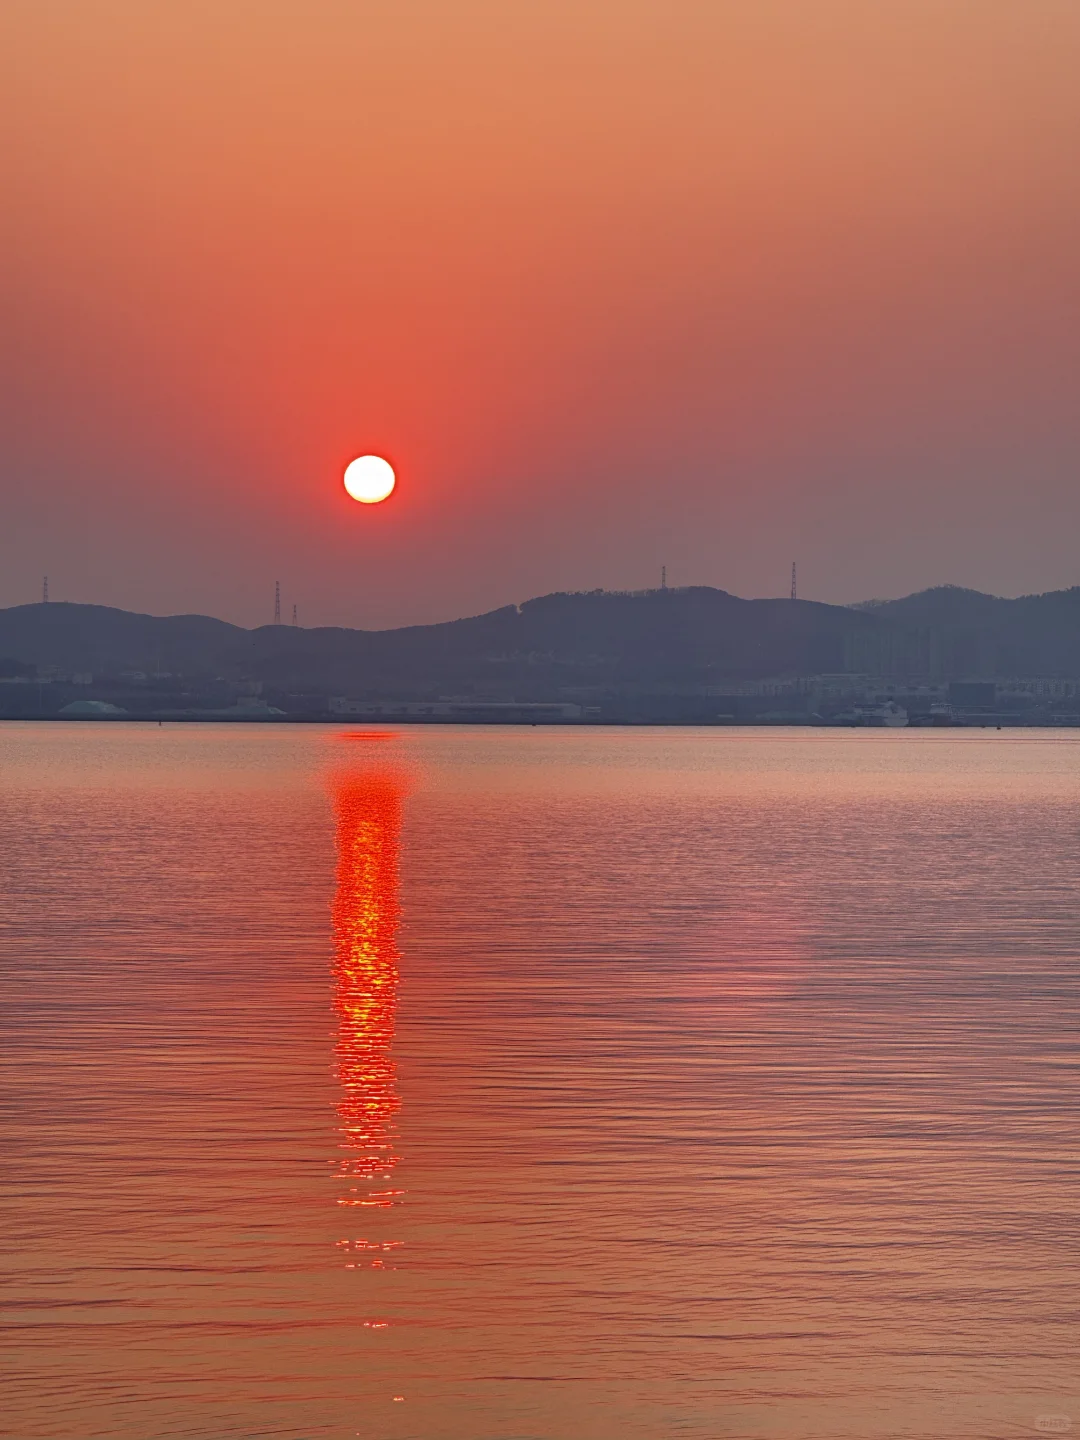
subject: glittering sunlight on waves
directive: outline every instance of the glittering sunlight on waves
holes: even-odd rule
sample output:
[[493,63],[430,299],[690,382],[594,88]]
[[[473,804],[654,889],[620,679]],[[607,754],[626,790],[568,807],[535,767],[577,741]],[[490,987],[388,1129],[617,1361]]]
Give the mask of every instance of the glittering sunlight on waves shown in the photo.
[[[396,1117],[400,1104],[392,1052],[399,981],[399,960],[396,937],[399,914],[399,847],[405,780],[392,766],[376,766],[359,761],[336,770],[331,779],[336,822],[337,868],[333,918],[334,1003],[337,1016],[336,1069],[340,1087],[338,1107],[342,1152],[340,1171],[347,1184],[338,1204],[354,1207],[390,1207],[402,1193],[391,1185],[396,1162]],[[345,737],[347,743],[365,737]]]

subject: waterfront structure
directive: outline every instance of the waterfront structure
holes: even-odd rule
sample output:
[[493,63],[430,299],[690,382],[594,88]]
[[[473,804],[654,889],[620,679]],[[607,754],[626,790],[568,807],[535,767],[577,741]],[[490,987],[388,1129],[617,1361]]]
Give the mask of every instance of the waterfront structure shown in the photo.
[[376,718],[448,719],[514,722],[569,721],[579,720],[599,714],[599,710],[573,703],[559,702],[528,702],[468,700],[410,701],[382,700],[354,700],[343,697],[331,697],[327,703],[331,715]]
[[106,719],[126,716],[129,712],[121,707],[101,700],[86,699],[74,701],[64,706],[57,712],[60,717],[67,718]]

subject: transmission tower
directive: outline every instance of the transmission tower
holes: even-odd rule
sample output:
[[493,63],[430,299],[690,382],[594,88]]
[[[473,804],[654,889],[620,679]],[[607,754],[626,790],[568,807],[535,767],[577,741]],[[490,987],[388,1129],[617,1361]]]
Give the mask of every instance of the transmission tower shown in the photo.
[[274,625],[281,625],[280,581],[275,581]]
[[662,565],[661,586],[662,591],[667,589],[666,570],[666,565]]
[[790,597],[793,602],[797,598],[796,575],[796,565],[793,560],[791,570],[791,584]]
[[43,579],[43,589],[42,600],[45,604],[49,603],[49,597],[48,578],[46,574]]
[[295,628],[298,624],[297,604],[294,603],[292,609],[292,624]]

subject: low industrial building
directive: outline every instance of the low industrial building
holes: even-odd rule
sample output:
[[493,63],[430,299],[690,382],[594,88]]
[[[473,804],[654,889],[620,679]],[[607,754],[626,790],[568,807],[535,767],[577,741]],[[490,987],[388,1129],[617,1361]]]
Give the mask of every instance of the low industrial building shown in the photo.
[[499,702],[467,699],[428,701],[355,700],[334,696],[327,701],[330,715],[374,719],[448,720],[471,720],[481,722],[526,722],[533,723],[578,721],[600,715],[598,710],[572,703],[556,702]]

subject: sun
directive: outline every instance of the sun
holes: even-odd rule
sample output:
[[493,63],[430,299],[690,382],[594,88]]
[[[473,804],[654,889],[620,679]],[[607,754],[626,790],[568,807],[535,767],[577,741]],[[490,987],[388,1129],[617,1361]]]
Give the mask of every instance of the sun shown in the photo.
[[345,489],[352,498],[364,504],[378,503],[388,498],[395,488],[396,480],[395,472],[389,462],[377,455],[369,454],[356,458],[347,466],[343,478]]

